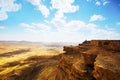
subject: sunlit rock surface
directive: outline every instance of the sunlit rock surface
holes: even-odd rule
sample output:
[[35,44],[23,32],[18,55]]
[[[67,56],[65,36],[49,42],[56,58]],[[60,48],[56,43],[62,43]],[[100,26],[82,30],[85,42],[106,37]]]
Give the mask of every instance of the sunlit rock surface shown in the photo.
[[[36,55],[28,57],[27,58],[22,60],[9,62],[4,64],[5,65],[0,65],[0,80],[120,80],[120,40],[93,40],[89,41],[85,41],[77,46],[64,46],[63,48],[64,52],[61,54],[49,56],[43,56],[45,55],[40,56]],[[15,53],[12,53],[10,56],[10,53],[2,53],[0,57],[0,58],[9,57],[16,55],[17,55],[17,53],[13,54]],[[27,53],[28,53],[32,50],[28,50]],[[19,54],[21,54],[21,51],[20,53],[18,53]]]
[[[72,65],[72,69],[71,67],[69,68],[67,67],[69,70],[69,74],[67,71],[66,74],[68,74],[71,79],[72,76],[72,80],[120,80],[120,40],[93,40],[91,41],[86,41],[82,43],[84,44],[79,44],[79,46],[68,46],[70,47],[65,46],[64,49],[66,55],[62,55],[65,57],[67,56],[66,60],[60,60],[64,62],[64,64],[69,61],[71,65]],[[66,70],[66,65],[64,66],[64,70]],[[69,59],[72,57],[73,57],[73,59]],[[76,56],[76,57],[74,56],[75,54]],[[79,54],[80,56],[77,55]],[[75,62],[73,61],[76,60]],[[68,61],[66,61],[67,59]],[[63,66],[62,67],[63,69]]]

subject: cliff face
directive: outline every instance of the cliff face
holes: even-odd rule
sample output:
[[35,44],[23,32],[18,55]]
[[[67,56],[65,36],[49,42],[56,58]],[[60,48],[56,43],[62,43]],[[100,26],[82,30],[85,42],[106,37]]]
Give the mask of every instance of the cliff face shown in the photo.
[[120,47],[119,49],[120,45],[120,40],[92,40],[90,43],[91,45],[104,48],[108,50],[110,50],[113,51],[111,50],[116,51],[120,51]]
[[59,69],[64,71],[67,76],[67,80],[120,80],[120,48],[120,40],[93,40],[88,42],[86,41],[82,43],[84,44],[80,44],[77,46],[65,46],[64,48],[65,54],[63,54],[60,60],[59,67]]

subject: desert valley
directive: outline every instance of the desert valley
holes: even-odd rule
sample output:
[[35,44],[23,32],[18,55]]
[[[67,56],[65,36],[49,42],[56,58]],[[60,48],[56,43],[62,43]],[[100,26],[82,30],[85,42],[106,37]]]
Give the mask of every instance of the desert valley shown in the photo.
[[63,43],[61,46],[61,44],[57,45],[57,44],[52,45],[50,44],[48,45],[40,43],[28,42],[13,42],[1,41],[0,44],[0,80],[119,80],[120,78],[120,47],[120,40],[92,40],[90,41],[84,41],[84,42],[80,44],[75,46],[69,45],[63,47]]

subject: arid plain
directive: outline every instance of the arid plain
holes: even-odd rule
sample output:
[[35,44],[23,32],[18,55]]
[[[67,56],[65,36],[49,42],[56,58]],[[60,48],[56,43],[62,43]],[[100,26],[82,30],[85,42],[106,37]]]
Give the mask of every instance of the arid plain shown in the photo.
[[[63,53],[62,47],[60,46],[55,47],[54,45],[47,45],[39,43],[25,42],[6,42],[8,41],[4,42],[4,41],[2,42],[1,40],[0,45],[0,80],[16,80],[15,76],[16,74],[17,80],[30,80],[33,75],[31,71],[32,71],[33,68],[34,70],[37,64],[38,66],[47,64],[48,65],[52,63],[55,64],[53,63],[57,63],[52,60],[52,56],[53,57],[62,53]],[[27,77],[28,74],[29,76],[30,77],[25,79],[25,75]],[[38,72],[36,71],[34,71],[34,74]],[[18,76],[20,77],[21,75],[21,78],[18,78]],[[31,76],[29,75],[30,73],[31,75]],[[52,61],[50,61],[51,59]],[[36,69],[38,69],[37,67]]]

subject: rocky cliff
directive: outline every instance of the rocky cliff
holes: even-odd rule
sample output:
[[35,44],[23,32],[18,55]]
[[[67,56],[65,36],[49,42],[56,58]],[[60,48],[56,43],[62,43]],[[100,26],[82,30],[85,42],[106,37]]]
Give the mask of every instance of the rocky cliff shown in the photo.
[[66,74],[68,78],[68,80],[120,80],[120,48],[120,40],[93,40],[91,41],[86,41],[81,44],[80,44],[77,46],[65,46],[64,49],[65,53],[63,54],[61,59],[60,61],[59,68],[63,70]]

